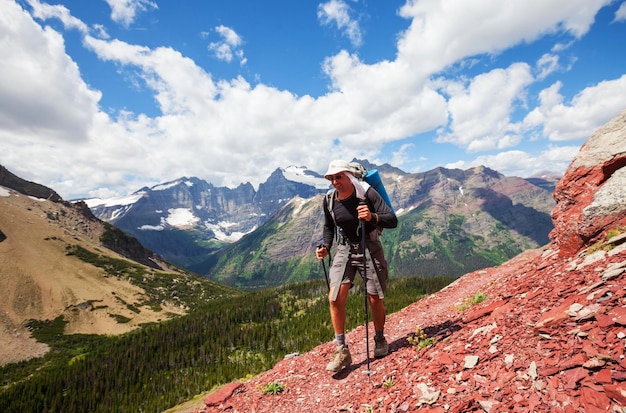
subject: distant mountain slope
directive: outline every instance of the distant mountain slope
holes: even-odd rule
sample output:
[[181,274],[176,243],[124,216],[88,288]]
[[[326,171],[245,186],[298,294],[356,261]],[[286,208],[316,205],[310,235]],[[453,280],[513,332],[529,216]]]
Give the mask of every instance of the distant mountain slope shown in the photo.
[[186,268],[190,268],[206,260],[207,256],[226,245],[237,241],[244,235],[253,231],[265,222],[270,216],[295,196],[307,198],[326,191],[329,183],[318,174],[303,167],[292,167],[276,169],[267,180],[256,190],[249,184],[242,184],[235,188],[216,187],[202,179],[185,177],[150,188],[144,188],[127,197],[116,199],[91,199],[85,200],[95,215],[139,239],[143,245],[172,262]]
[[[0,365],[40,355],[48,349],[31,339],[27,327],[29,320],[52,320],[62,315],[67,323],[65,333],[114,334],[128,331],[146,323],[154,322],[185,313],[196,300],[237,293],[232,289],[174,267],[116,228],[95,218],[83,203],[73,204],[62,201],[56,202],[21,193],[16,189],[0,186],[0,310]],[[29,193],[53,194],[40,185],[35,192],[29,189]],[[18,179],[16,187],[23,189]],[[131,261],[124,256],[138,258]]]
[[296,197],[274,214],[260,227],[240,240],[224,248],[217,253],[209,256],[207,260],[190,267],[192,271],[205,275],[215,281],[240,288],[253,289],[280,285],[284,283],[324,277],[319,262],[312,258],[315,246],[320,244],[323,221],[320,221],[322,194],[308,199]]
[[[329,183],[318,174],[303,167],[278,168],[256,191],[247,183],[233,189],[216,187],[198,178],[184,178],[150,188],[144,188],[128,197],[118,200],[85,200],[95,214],[141,240],[142,244],[178,265],[231,285],[257,288],[320,276],[320,264],[312,258],[313,247],[321,241],[321,195],[329,189]],[[410,174],[390,165],[375,165],[366,160],[356,160],[369,169],[378,169],[400,220],[400,228],[386,232],[384,243],[395,275],[434,274],[458,275],[470,270],[498,264],[524,250],[546,244],[552,225],[549,214],[554,204],[552,197],[554,182],[538,179],[536,185],[525,179],[506,176],[482,166],[466,170],[439,168],[422,173]],[[290,251],[285,258],[282,251]]]
[[[420,174],[407,174],[393,168],[381,168],[381,174],[399,217],[398,228],[384,231],[382,237],[392,276],[433,275],[457,276],[478,269],[500,264],[523,251],[547,244],[552,226],[550,212],[554,204],[551,193],[520,178],[508,177],[484,167],[477,167],[465,171],[440,168]],[[243,288],[255,288],[279,285],[290,281],[324,277],[321,263],[314,258],[314,248],[321,243],[323,219],[321,194],[309,199],[295,198],[273,215],[258,229],[190,268],[217,281]]]
[[552,227],[550,212],[554,204],[550,193],[520,178],[508,177],[484,167],[477,167],[465,171],[440,168],[421,174],[405,176],[392,182],[388,187],[392,197],[401,205],[399,228],[383,235],[395,240],[389,254],[389,259],[396,275],[433,275],[437,274],[458,275],[477,269],[502,263],[524,250],[544,245],[549,241],[548,235]]

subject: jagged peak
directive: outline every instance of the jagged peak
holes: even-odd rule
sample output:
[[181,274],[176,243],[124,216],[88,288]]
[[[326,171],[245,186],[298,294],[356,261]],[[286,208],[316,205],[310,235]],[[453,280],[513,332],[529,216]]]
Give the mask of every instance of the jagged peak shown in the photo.
[[179,185],[184,184],[188,186],[192,186],[194,185],[194,181],[189,179],[188,178],[183,176],[183,177],[179,178],[175,180],[163,183],[158,184],[150,188],[153,192],[154,191],[166,190]]

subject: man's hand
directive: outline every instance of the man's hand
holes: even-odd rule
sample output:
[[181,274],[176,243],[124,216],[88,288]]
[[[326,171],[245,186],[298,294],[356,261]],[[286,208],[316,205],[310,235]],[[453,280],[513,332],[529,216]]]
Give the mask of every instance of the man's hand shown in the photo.
[[324,259],[329,253],[327,246],[321,245],[317,247],[316,252],[316,257],[320,260]]
[[361,204],[357,207],[358,219],[362,220],[369,221],[372,219],[372,215],[367,204]]

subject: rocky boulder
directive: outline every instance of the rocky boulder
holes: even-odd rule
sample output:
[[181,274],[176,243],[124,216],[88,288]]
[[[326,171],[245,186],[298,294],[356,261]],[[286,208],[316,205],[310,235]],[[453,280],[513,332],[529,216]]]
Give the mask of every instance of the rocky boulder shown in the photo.
[[558,247],[561,256],[572,256],[582,248],[598,241],[607,235],[608,230],[626,226],[626,167],[626,110],[594,133],[582,147],[556,188],[554,194],[556,205],[552,212],[554,228],[549,236]]

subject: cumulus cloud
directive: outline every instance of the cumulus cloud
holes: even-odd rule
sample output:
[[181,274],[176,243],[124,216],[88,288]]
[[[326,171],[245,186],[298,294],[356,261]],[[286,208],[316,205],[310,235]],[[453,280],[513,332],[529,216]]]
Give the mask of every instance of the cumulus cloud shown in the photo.
[[[0,130],[22,137],[18,141],[25,139],[42,142],[53,146],[57,141],[80,142],[86,139],[98,110],[97,106],[102,94],[93,90],[83,81],[77,64],[66,54],[63,37],[50,28],[42,28],[17,8],[9,5],[0,16],[0,39],[4,39],[2,49],[3,63],[0,67]],[[41,7],[33,2],[37,16],[56,16],[74,27],[85,28],[69,15],[64,7]]]
[[247,60],[244,56],[244,52],[240,47],[243,43],[241,37],[232,29],[222,25],[215,28],[215,32],[219,34],[221,38],[221,40],[217,42],[211,42],[208,47],[210,51],[214,52],[215,56],[219,59],[230,63],[235,57],[242,65],[246,64]]
[[69,10],[65,6],[59,5],[51,5],[42,3],[38,0],[27,0],[29,5],[32,7],[32,13],[34,18],[45,20],[52,18],[55,18],[62,22],[66,29],[76,29],[83,33],[88,33],[88,26],[78,19],[72,16]]
[[407,143],[400,146],[398,150],[393,152],[391,159],[387,162],[392,165],[399,168],[403,168],[410,163],[418,162],[418,165],[413,167],[412,169],[419,170],[420,168],[420,164],[427,161],[427,157],[423,155],[415,157],[410,152],[416,148],[416,145],[412,143]]
[[146,11],[150,9],[159,9],[155,2],[147,0],[105,0],[111,8],[111,19],[116,22],[128,28],[134,21],[138,13]]
[[539,128],[542,135],[553,141],[563,141],[587,138],[600,126],[607,122],[617,113],[623,111],[625,102],[623,98],[626,94],[626,74],[617,79],[601,82],[595,86],[591,86],[583,90],[567,102],[560,92],[562,85],[559,81],[539,93],[540,105],[528,113],[524,120],[525,128]]
[[623,2],[615,14],[614,22],[621,22],[626,21],[626,2]]
[[580,149],[579,145],[569,146],[559,146],[553,145],[538,153],[533,153],[517,150],[505,151],[494,154],[478,156],[471,161],[460,161],[444,165],[448,168],[466,169],[483,165],[500,172],[505,171],[507,176],[528,177],[542,171],[560,172],[565,171],[573,159],[578,153]]
[[[437,141],[453,143],[474,152],[508,148],[515,145],[521,138],[519,127],[511,119],[515,101],[521,97],[525,88],[533,81],[529,65],[522,63],[517,63],[506,69],[495,69],[487,73],[481,74],[472,79],[467,86],[453,82],[445,85],[445,90],[449,97],[448,103],[451,119],[448,131],[440,134]],[[482,115],[477,117],[477,112]]]
[[537,63],[537,68],[538,72],[537,77],[538,80],[542,80],[555,71],[559,68],[559,56],[552,54],[544,54]]
[[410,20],[410,26],[401,36],[398,43],[398,58],[423,69],[428,73],[436,73],[459,60],[483,53],[497,53],[509,47],[525,42],[531,42],[543,35],[564,31],[579,39],[587,32],[594,21],[596,11],[604,5],[608,4],[610,0],[598,0],[562,2],[549,2],[542,0],[528,0],[524,2],[504,2],[499,0],[469,1],[459,2],[455,0],[421,0],[408,2],[400,8],[399,15]]
[[317,14],[320,21],[323,25],[335,25],[350,41],[353,46],[359,48],[362,44],[362,33],[358,21],[351,17],[351,10],[348,4],[342,0],[331,0],[327,2],[319,5]]

